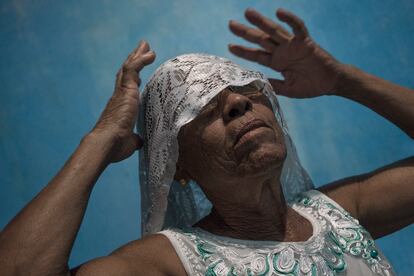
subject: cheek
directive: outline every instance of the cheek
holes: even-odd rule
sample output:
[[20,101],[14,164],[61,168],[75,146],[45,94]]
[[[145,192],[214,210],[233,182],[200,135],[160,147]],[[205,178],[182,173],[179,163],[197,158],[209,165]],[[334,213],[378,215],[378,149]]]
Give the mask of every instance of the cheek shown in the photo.
[[223,152],[223,147],[225,143],[225,131],[224,126],[221,119],[217,119],[202,130],[200,137],[200,144],[202,151],[205,155],[209,155],[211,158],[211,155],[217,155],[217,153]]
[[208,124],[207,125],[200,121],[194,121],[188,129],[185,136],[183,148],[183,155],[186,160],[186,167],[190,169],[195,175],[202,177],[206,171],[216,171],[222,162],[220,161],[227,157],[223,152],[223,146],[225,138],[224,126],[219,119]]
[[271,108],[264,105],[258,105],[257,109],[258,111],[272,127],[274,131],[277,138],[283,138],[283,131],[277,120],[273,111]]

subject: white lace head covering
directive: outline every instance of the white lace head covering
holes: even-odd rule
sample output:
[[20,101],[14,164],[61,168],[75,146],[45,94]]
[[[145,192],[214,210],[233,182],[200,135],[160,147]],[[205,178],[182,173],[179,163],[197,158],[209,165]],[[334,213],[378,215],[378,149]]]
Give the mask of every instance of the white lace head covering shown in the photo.
[[281,181],[284,194],[286,201],[292,200],[298,193],[313,188],[313,184],[306,171],[302,168],[293,143],[288,133],[288,129],[274,91],[271,85],[262,73],[246,69],[224,58],[206,54],[185,54],[169,60],[162,64],[154,73],[145,87],[141,95],[140,115],[137,124],[137,128],[144,140],[144,145],[139,154],[139,168],[140,176],[142,235],[158,232],[165,227],[189,227],[210,212],[211,204],[196,183],[192,182],[183,188],[174,178],[179,151],[177,137],[181,127],[195,118],[201,109],[217,94],[229,86],[241,86],[252,84],[262,91],[270,100],[277,120],[283,130],[287,156],[282,170]]

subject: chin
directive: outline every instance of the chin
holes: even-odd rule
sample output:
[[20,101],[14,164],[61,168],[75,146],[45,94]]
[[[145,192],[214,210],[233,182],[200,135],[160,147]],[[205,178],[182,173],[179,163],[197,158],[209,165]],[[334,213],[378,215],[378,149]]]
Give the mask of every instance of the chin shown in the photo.
[[261,146],[256,149],[251,151],[245,161],[244,167],[247,174],[265,174],[271,171],[281,170],[286,159],[286,149],[284,145],[278,144],[270,143]]

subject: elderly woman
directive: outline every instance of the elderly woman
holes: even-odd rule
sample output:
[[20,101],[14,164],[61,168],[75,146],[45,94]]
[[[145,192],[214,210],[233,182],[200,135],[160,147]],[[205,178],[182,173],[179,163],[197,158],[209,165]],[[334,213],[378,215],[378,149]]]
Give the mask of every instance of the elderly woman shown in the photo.
[[[182,55],[168,61],[158,68],[141,94],[137,93],[140,82],[137,72],[156,58],[146,42],[142,42],[127,58],[117,76],[115,91],[93,130],[83,138],[78,148],[58,174],[3,230],[0,237],[0,260],[2,275],[294,275],[394,275],[393,268],[373,241],[411,224],[414,218],[414,158],[408,158],[367,174],[346,178],[315,189],[305,170],[301,166],[277,100],[276,93],[293,98],[306,98],[327,95],[342,96],[365,105],[397,125],[414,139],[414,91],[388,82],[337,61],[312,40],[302,20],[288,11],[279,9],[276,17],[290,25],[294,34],[250,8],[245,15],[257,29],[231,21],[230,28],[234,34],[259,45],[260,49],[229,45],[230,51],[236,55],[261,64],[282,73],[284,80],[266,79],[261,73],[245,69],[226,59],[205,54]],[[142,201],[142,221],[144,238],[128,243],[107,256],[93,260],[70,270],[66,264],[94,184],[101,173],[111,163],[123,160],[142,147],[140,158],[140,178]],[[140,136],[133,131],[137,116]]]

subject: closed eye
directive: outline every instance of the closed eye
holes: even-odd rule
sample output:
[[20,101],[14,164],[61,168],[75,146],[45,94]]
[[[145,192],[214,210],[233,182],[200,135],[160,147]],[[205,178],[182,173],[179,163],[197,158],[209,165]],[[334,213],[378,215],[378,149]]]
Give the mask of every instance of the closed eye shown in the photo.
[[249,97],[250,98],[256,98],[265,97],[265,95],[258,91],[251,91],[253,92],[249,92],[243,93],[244,95]]
[[217,104],[217,100],[215,98],[213,99],[201,109],[200,113],[203,115],[207,115],[209,114],[216,108]]
[[249,91],[240,93],[243,94],[248,97],[250,97],[248,98],[255,101],[253,102],[258,102],[263,103],[267,105],[270,105],[270,103],[266,95],[259,91],[255,90],[256,91]]
[[263,105],[267,107],[271,110],[273,110],[273,107],[270,101],[267,97],[268,96],[263,95],[261,96],[257,96],[257,98],[253,99],[252,98],[253,103],[255,103]]

